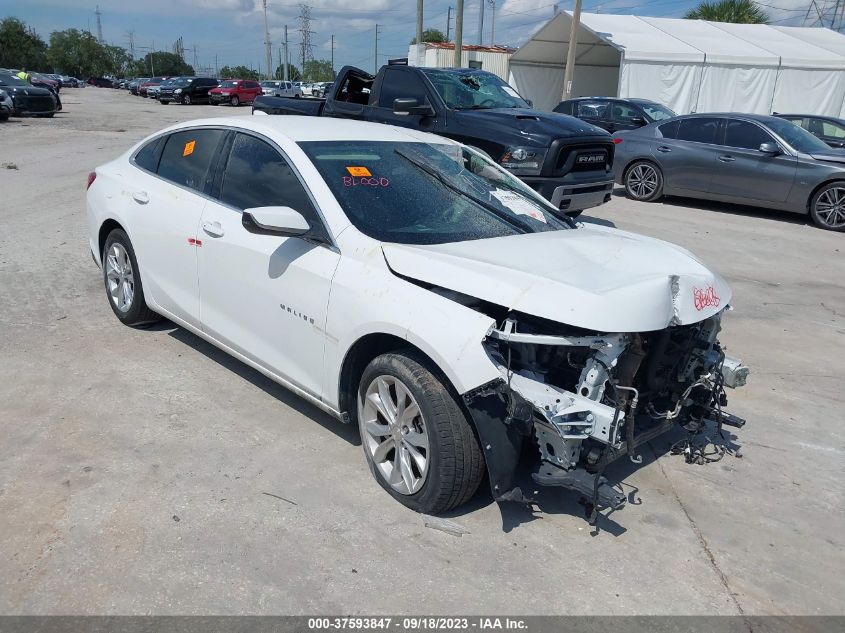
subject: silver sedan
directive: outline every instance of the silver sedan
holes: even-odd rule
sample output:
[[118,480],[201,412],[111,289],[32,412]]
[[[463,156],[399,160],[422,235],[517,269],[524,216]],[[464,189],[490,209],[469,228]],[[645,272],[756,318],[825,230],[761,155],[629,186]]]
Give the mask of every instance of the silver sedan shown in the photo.
[[833,149],[808,132],[790,122],[771,116],[736,114],[695,114],[677,117],[613,135],[617,144],[614,164],[617,182],[624,185],[629,197],[642,201],[655,201],[665,194],[749,205],[810,215],[813,222],[823,229],[845,232],[845,150]]

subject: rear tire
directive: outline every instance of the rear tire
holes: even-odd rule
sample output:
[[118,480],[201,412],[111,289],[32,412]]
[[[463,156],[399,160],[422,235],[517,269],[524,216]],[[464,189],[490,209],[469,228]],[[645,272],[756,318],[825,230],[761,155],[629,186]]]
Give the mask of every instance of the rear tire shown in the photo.
[[476,436],[455,395],[430,368],[430,362],[412,349],[380,355],[364,369],[359,386],[358,401],[358,420],[365,457],[373,475],[381,486],[396,500],[415,511],[432,514],[445,512],[468,501],[476,491],[484,475],[484,458]]
[[120,229],[113,229],[106,239],[102,255],[103,277],[108,300],[113,312],[122,323],[128,326],[136,326],[159,321],[162,317],[148,308],[145,299],[138,265],[132,245],[126,233]]
[[638,201],[649,202],[654,201],[662,197],[664,180],[660,168],[652,162],[644,160],[638,160],[629,165],[624,173],[623,182],[628,197]]
[[821,229],[839,232],[845,232],[845,181],[837,181],[826,185],[819,189],[812,197],[810,203],[810,216],[814,224]]

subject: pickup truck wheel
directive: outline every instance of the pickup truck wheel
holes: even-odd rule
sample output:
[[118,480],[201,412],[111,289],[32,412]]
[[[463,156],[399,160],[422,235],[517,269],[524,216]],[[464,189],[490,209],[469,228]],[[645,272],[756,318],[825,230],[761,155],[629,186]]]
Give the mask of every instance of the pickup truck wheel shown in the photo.
[[233,95],[230,99],[230,105],[234,107],[236,107],[240,105],[240,100],[238,96],[237,95]]
[[182,103],[185,105],[189,105],[191,104],[191,100],[190,95],[186,94],[182,96]]
[[137,262],[132,245],[126,233],[120,229],[114,229],[106,238],[102,256],[102,267],[105,287],[111,308],[119,320],[126,325],[135,326],[160,320],[160,316],[148,308],[146,304]]
[[812,221],[820,228],[840,232],[845,232],[845,182],[839,181],[824,186],[815,193],[810,202],[810,214]]
[[662,196],[663,186],[663,177],[660,168],[650,161],[634,161],[626,170],[623,181],[627,195],[634,200],[649,202],[657,200]]
[[422,513],[441,513],[463,504],[472,497],[483,477],[484,463],[482,452],[471,427],[455,396],[427,366],[427,361],[411,351],[384,354],[373,360],[364,371],[359,385],[358,418],[363,448],[369,466],[378,483],[393,497],[409,508]]

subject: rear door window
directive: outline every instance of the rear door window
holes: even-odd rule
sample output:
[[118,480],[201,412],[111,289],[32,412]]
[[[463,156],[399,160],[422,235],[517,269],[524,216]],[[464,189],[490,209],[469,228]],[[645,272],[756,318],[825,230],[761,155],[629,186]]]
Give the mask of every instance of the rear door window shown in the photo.
[[686,141],[711,144],[716,143],[716,138],[719,122],[719,118],[703,117],[695,117],[681,120],[680,121],[676,139]]
[[775,142],[771,135],[760,127],[750,122],[733,119],[727,120],[724,145],[735,148],[754,150],[758,150],[763,143],[771,143]]
[[636,119],[643,120],[644,118],[640,111],[624,103],[618,102],[614,102],[612,105],[612,120],[615,122],[625,124],[634,124]]
[[201,192],[205,191],[209,178],[209,169],[215,156],[221,141],[226,133],[224,130],[208,129],[179,131],[168,136],[158,166],[158,175],[163,178],[182,186]]

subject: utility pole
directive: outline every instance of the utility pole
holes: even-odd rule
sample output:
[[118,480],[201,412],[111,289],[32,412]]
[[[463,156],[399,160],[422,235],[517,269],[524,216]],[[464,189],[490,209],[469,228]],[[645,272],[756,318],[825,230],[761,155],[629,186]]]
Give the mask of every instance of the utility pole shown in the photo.
[[375,51],[374,56],[375,54],[374,65],[374,74],[377,74],[379,66],[378,63],[378,46],[379,26],[377,23],[375,26]]
[[98,41],[101,45],[103,42],[102,28],[101,19],[101,12],[97,4],[95,12],[97,25]]
[[193,57],[193,65],[194,71],[196,74],[196,71],[198,64],[197,54],[196,49],[197,49],[196,44],[192,45]]
[[153,60],[154,58],[155,48],[154,41],[153,39],[150,54],[151,77],[155,77]]
[[335,39],[335,34],[331,34],[331,68],[332,80],[334,80],[336,76],[335,77],[334,64]]
[[265,48],[267,68],[267,79],[272,79],[271,73],[272,59],[271,44],[268,27],[267,10],[267,0],[263,0],[263,9],[265,33]]
[[572,85],[577,53],[577,40],[582,4],[582,0],[575,0],[575,4],[572,18],[569,43],[565,71],[562,98],[564,100],[570,99],[572,94]]
[[478,42],[479,46],[483,45],[484,19],[484,16],[486,0],[480,0],[479,5],[479,19]]
[[452,6],[448,7],[447,18],[446,40],[447,44],[450,40],[450,31],[452,16],[451,18],[452,8],[453,10]]
[[285,34],[284,44],[285,58],[283,72],[283,78],[286,82],[289,78],[288,66],[289,62],[288,36],[288,27],[286,24],[284,32]]
[[462,43],[463,21],[463,10],[464,0],[457,0],[456,5],[455,41],[455,48],[454,67],[462,67]]
[[218,56],[219,55],[215,54],[215,77],[219,77],[219,73]]
[[422,38],[423,34],[423,22],[424,4],[423,0],[417,0],[416,29],[416,35],[415,39],[416,45],[416,65],[422,66],[424,62],[421,63],[421,51],[424,50]]
[[490,41],[491,46],[495,46],[495,27],[496,5],[496,0],[488,0],[492,5],[491,28],[491,43]]

